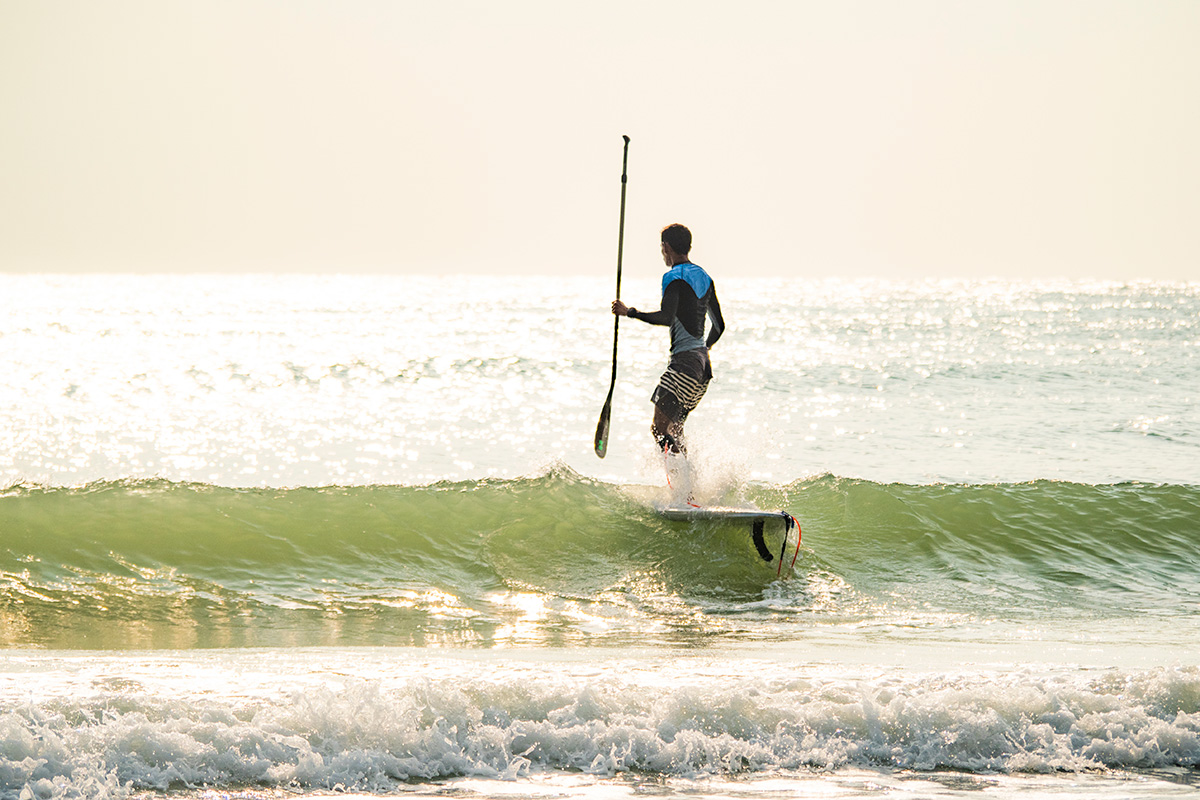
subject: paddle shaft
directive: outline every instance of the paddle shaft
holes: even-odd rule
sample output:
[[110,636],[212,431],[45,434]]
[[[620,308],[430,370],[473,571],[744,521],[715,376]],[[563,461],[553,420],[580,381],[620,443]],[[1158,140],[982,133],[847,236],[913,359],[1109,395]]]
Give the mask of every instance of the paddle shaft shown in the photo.
[[[606,454],[611,415],[611,407],[617,375],[617,363],[619,328],[620,316],[614,315],[614,337],[610,388],[597,426],[594,444],[596,455],[602,459]],[[620,299],[620,290],[623,256],[623,242],[626,200],[628,151],[630,142],[629,136],[623,136],[624,143],[622,165],[620,206],[615,299]]]
[[[615,299],[620,300],[620,295],[623,254],[623,239],[625,218],[627,175],[627,163],[629,138],[624,136],[624,142],[623,163],[621,179],[621,191],[617,261],[615,295]],[[610,396],[617,376],[617,348],[620,316],[614,315],[614,337],[612,375],[612,384],[610,388]]]

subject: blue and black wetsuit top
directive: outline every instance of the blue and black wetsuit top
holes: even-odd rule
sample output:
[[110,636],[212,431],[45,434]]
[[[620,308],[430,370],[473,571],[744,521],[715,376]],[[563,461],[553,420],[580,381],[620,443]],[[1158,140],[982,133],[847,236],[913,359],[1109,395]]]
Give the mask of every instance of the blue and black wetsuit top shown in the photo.
[[[656,312],[637,312],[631,316],[651,324],[671,326],[671,355],[710,347],[722,336],[725,326],[713,280],[701,267],[688,261],[675,265],[662,276],[662,307]],[[712,327],[705,338],[706,317],[711,321]]]

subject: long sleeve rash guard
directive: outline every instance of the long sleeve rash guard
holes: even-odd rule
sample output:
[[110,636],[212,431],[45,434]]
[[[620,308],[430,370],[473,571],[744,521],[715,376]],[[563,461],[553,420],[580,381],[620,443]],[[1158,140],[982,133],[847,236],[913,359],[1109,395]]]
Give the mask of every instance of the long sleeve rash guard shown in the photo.
[[[699,266],[687,262],[673,266],[663,277],[663,291],[661,308],[653,312],[637,312],[634,318],[656,325],[671,326],[671,355],[692,350],[712,347],[723,333],[725,326],[714,282]],[[706,318],[713,324],[705,338],[705,327]]]

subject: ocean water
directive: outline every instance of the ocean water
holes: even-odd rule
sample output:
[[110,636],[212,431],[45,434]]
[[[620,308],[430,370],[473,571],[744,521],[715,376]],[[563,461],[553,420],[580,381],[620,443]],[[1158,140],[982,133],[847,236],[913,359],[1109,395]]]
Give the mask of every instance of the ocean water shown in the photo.
[[[717,275],[729,330],[713,352],[716,381],[686,427],[699,500],[787,510],[804,529],[795,563],[761,559],[744,524],[667,522],[653,510],[671,495],[648,432],[651,390],[665,362],[666,330],[623,322],[609,456],[597,460],[591,439],[611,375],[610,279],[319,276],[0,276],[0,798],[261,798],[388,795],[465,798],[1057,798],[1196,797],[1200,790],[1200,292],[1198,284],[723,280]],[[624,299],[645,307],[657,297],[656,277],[625,281]]]

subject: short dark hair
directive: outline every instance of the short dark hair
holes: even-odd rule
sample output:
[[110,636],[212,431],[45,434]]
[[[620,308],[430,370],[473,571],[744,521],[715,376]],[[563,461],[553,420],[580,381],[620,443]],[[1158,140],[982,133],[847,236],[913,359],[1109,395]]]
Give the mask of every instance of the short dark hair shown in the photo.
[[681,224],[675,223],[664,228],[661,233],[661,239],[662,243],[669,245],[679,256],[685,256],[689,253],[692,241],[692,235],[689,229]]

